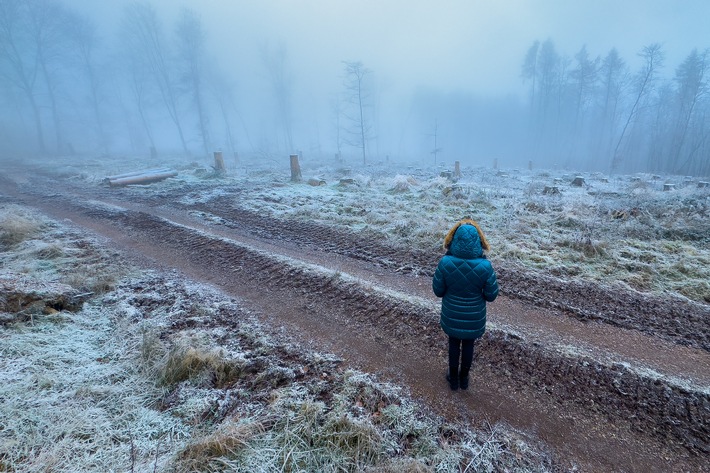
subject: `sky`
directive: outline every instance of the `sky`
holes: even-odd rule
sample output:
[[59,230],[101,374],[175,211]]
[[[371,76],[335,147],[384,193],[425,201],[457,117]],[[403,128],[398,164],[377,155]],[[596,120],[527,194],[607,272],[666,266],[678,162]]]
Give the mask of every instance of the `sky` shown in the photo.
[[[152,0],[167,24],[184,5],[200,13],[217,61],[239,68],[239,64],[251,64],[239,75],[258,75],[260,48],[285,44],[296,81],[338,83],[343,61],[361,61],[379,77],[383,84],[406,94],[419,87],[472,90],[484,95],[502,95],[521,92],[520,69],[525,53],[534,41],[552,39],[560,52],[571,57],[585,44],[592,57],[603,56],[614,46],[632,66],[636,54],[643,46],[656,42],[663,44],[671,72],[694,47],[701,49],[710,47],[710,32],[707,26],[710,16],[710,1],[705,0],[228,0]],[[101,21],[107,33],[116,28],[115,22],[127,0],[67,0]]]

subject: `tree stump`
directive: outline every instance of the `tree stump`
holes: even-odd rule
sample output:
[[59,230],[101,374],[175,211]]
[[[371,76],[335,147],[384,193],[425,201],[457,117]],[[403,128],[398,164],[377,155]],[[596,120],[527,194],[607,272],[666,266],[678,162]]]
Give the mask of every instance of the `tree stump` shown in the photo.
[[308,180],[308,184],[312,186],[319,186],[326,185],[326,181],[322,179],[311,178]]
[[544,195],[549,195],[560,194],[560,189],[556,186],[545,186],[543,192]]
[[579,187],[582,187],[585,183],[585,181],[583,177],[581,176],[576,176],[571,183],[571,185]]
[[703,181],[699,181],[697,185],[698,188],[709,188],[710,186],[710,182]]
[[664,183],[666,184],[663,184],[663,191],[670,191],[675,190],[675,184],[668,183]]
[[216,171],[220,173],[224,173],[226,170],[222,153],[221,151],[216,151],[212,154],[214,154],[214,159],[215,163],[213,167]]
[[291,181],[295,182],[299,182],[302,180],[302,176],[298,159],[298,155],[290,155],[290,163],[291,177]]

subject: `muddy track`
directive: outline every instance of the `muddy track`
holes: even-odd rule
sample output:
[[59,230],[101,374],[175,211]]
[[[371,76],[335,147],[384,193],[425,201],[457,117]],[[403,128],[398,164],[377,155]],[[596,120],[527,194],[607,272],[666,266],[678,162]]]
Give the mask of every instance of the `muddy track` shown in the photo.
[[[567,454],[598,463],[594,468],[604,472],[610,466],[628,471],[668,471],[675,468],[702,470],[700,459],[710,453],[710,396],[707,387],[700,389],[635,369],[625,363],[610,363],[545,345],[506,329],[492,327],[477,347],[477,358],[486,359],[476,369],[481,379],[491,379],[490,385],[471,389],[479,398],[464,404],[472,408],[480,404],[489,411],[498,411],[496,418],[516,424],[515,416],[526,418],[555,448],[571,450]],[[399,371],[414,379],[422,369],[438,370],[442,346],[436,304],[431,301],[377,288],[367,282],[283,256],[276,255],[144,212],[81,202],[71,195],[32,192],[34,203],[82,216],[90,221],[117,229],[131,241],[146,242],[142,250],[162,251],[164,263],[171,264],[165,254],[180,262],[182,268],[195,273],[224,288],[243,286],[256,297],[268,295],[262,304],[283,316],[283,320],[273,320],[293,328],[320,330],[351,351],[361,350],[361,360],[379,356],[390,364],[395,374]],[[359,238],[333,229],[310,226],[299,233],[299,225],[278,225],[279,230],[289,228],[288,232],[273,232],[274,220],[224,205],[209,206],[210,212],[241,227],[249,225],[258,235],[269,239],[290,238],[289,242],[317,247],[326,252],[342,251]],[[401,269],[396,259],[402,249],[379,254],[380,243],[371,240],[361,253],[357,244],[350,248],[352,258],[391,265],[389,269]],[[625,452],[613,452],[615,436],[630,436],[627,446],[648,445],[647,457],[624,458]],[[411,357],[411,362],[388,353],[388,340],[395,340]],[[659,452],[669,455],[669,463],[654,463],[653,455]],[[554,435],[577,435],[572,445]],[[481,400],[482,393],[497,398]],[[517,402],[518,413],[509,405]],[[153,203],[163,205],[161,197]],[[375,353],[379,346],[385,352]],[[672,468],[668,466],[683,459]]]
[[[503,262],[494,261],[504,294],[538,306],[561,310],[582,320],[593,320],[623,328],[635,330],[686,346],[696,347],[710,351],[710,305],[698,303],[673,295],[659,296],[638,292],[618,284],[603,285],[583,280],[563,279]],[[205,203],[184,204],[179,201],[186,193],[178,190],[142,195],[129,189],[111,189],[111,194],[152,206],[173,207],[188,211],[197,211],[216,217],[224,225],[237,231],[243,231],[260,238],[308,246],[314,249],[368,262],[398,272],[431,275],[441,255],[434,252],[389,243],[383,236],[351,232],[346,229],[288,218],[276,226],[273,218],[240,207],[236,202],[250,191],[242,187],[226,186],[222,189],[230,196],[220,195]],[[80,191],[101,198],[106,194],[102,188],[89,188]],[[188,194],[198,195],[199,189],[188,189]]]
[[[564,280],[497,262],[496,267],[504,294],[528,301],[538,306],[560,309],[581,319],[594,320],[662,337],[672,342],[710,350],[710,306],[696,303],[679,297],[659,297],[641,293],[619,286],[606,286],[578,280]],[[275,226],[272,218],[234,206],[235,198],[218,197],[208,204],[201,203],[183,207],[190,210],[198,210],[219,217],[225,225],[234,228],[245,228],[260,237],[312,246],[330,252],[380,265],[392,270],[430,275],[438,262],[439,254],[386,244],[381,237],[358,234],[328,226],[289,219],[287,224]]]

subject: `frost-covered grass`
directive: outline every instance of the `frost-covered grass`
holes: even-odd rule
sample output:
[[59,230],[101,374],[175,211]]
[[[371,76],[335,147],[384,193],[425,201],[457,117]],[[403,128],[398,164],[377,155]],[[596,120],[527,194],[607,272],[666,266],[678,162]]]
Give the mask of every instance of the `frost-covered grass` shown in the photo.
[[[183,465],[201,471],[253,472],[258,471],[308,471],[329,472],[348,471],[407,472],[452,471],[491,471],[506,462],[500,457],[534,454],[525,443],[499,428],[478,432],[435,421],[423,415],[415,405],[400,394],[362,374],[346,372],[341,386],[330,403],[317,400],[304,389],[292,386],[274,393],[268,411],[224,423],[213,433],[200,439],[183,451]],[[531,471],[545,469],[540,465],[527,464]]]
[[[132,327],[120,324],[96,299],[77,313],[57,312],[34,315],[33,319],[14,318],[0,327],[0,467],[0,471],[51,471],[64,472],[87,471],[146,471],[164,463],[162,456],[168,444],[186,436],[187,429],[170,416],[162,414],[151,407],[162,393],[152,380],[142,376],[135,360],[137,342]],[[0,274],[11,281],[15,272],[38,281],[73,283],[75,288],[99,294],[113,289],[113,284],[125,271],[111,254],[71,229],[58,225],[27,209],[16,206],[1,206],[0,220],[11,221],[22,218],[33,231],[28,232],[9,249],[0,251]]]
[[151,408],[163,395],[152,379],[143,377],[135,360],[137,341],[130,328],[117,326],[111,315],[96,305],[89,305],[77,314],[36,318],[33,324],[19,324],[1,329],[0,358],[0,457],[0,471],[48,471],[65,472],[88,471],[104,472],[149,471],[155,464],[164,465],[166,452],[173,444],[182,442],[189,434],[190,428],[171,415]]
[[[336,358],[278,341],[235,301],[206,286],[187,281],[174,274],[130,271],[118,256],[71,230],[18,207],[2,207],[3,212],[22,213],[37,231],[29,232],[9,251],[0,251],[0,267],[4,271],[19,271],[39,280],[58,281],[78,265],[102,279],[111,277],[117,280],[75,313],[61,312],[0,324],[0,471],[16,472],[261,471],[551,471],[550,458],[527,438],[500,424],[482,430],[448,423],[428,411],[399,389],[360,372],[341,370]],[[53,264],[42,265],[45,257]]]
[[[599,174],[584,175],[585,184],[579,188],[570,184],[576,175],[552,171],[515,171],[501,172],[480,168],[465,168],[461,179],[454,183],[438,175],[438,169],[388,165],[373,166],[353,172],[315,164],[311,172],[326,180],[326,186],[288,183],[285,173],[233,175],[234,182],[248,184],[249,192],[240,195],[235,204],[266,214],[342,226],[354,231],[364,231],[403,246],[438,252],[445,233],[456,220],[468,215],[480,222],[492,246],[491,259],[563,277],[573,277],[605,283],[621,282],[641,291],[679,294],[696,301],[710,302],[710,189],[697,187],[697,182],[671,176],[662,179],[648,175],[607,177]],[[676,182],[676,189],[663,192],[663,183]],[[560,193],[544,193],[545,186],[556,186]],[[352,183],[342,184],[340,178],[348,175]],[[303,166],[305,178],[309,167]]]
[[0,273],[20,273],[46,280],[68,284],[81,292],[99,294],[110,290],[125,271],[113,260],[113,254],[97,246],[92,239],[69,228],[48,220],[29,209],[13,205],[0,205],[0,233],[10,234],[4,241],[12,241],[12,244],[5,246],[1,245]]

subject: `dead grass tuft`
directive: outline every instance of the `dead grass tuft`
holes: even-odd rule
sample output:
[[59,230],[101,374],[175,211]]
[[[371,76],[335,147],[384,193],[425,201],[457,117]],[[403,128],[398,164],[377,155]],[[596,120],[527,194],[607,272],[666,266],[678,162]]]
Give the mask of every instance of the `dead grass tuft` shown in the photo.
[[49,244],[43,246],[37,250],[35,254],[38,259],[45,260],[52,260],[60,258],[66,255],[63,247],[57,244]]
[[63,282],[73,287],[82,292],[90,292],[96,295],[102,295],[114,290],[121,275],[114,269],[109,269],[96,266],[89,266],[80,272],[76,271],[68,274],[62,278]]
[[197,436],[178,454],[175,468],[177,472],[188,472],[203,471],[215,458],[234,456],[238,455],[239,451],[245,448],[254,437],[264,432],[264,427],[262,423],[255,421],[240,422],[226,421],[219,426],[214,432],[204,436]]
[[322,429],[318,432],[317,441],[327,449],[334,449],[353,459],[357,465],[365,465],[372,464],[384,454],[381,448],[382,439],[376,428],[370,423],[364,420],[354,418],[346,414],[336,416],[329,416]]
[[241,372],[241,366],[237,363],[227,359],[224,350],[214,349],[209,350],[194,346],[188,341],[179,341],[168,353],[163,362],[158,376],[159,384],[165,386],[173,386],[183,381],[192,380],[198,383],[221,388],[239,379]]
[[40,224],[34,220],[29,219],[15,213],[11,213],[4,216],[0,221],[0,245],[8,249],[13,247],[32,237],[38,233],[40,229]]

